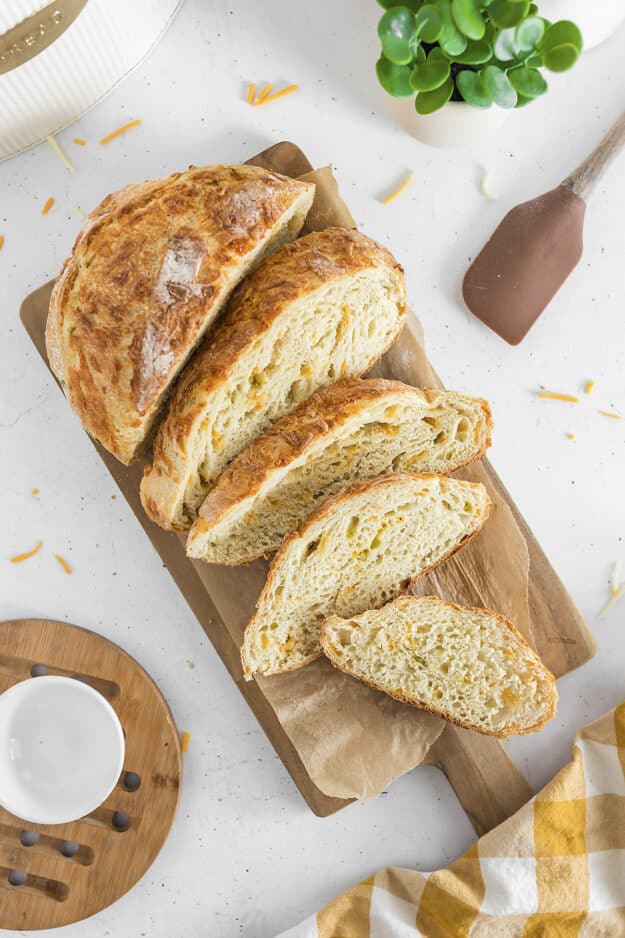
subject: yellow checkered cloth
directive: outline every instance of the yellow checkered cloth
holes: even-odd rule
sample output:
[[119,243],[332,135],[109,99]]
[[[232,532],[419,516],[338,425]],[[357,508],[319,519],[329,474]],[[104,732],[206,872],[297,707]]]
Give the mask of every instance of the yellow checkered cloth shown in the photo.
[[282,938],[495,938],[625,938],[625,703],[582,731],[575,740],[572,760],[543,790],[511,818],[481,838],[447,869],[425,874],[398,868],[383,869],[330,903],[314,917],[283,934]]

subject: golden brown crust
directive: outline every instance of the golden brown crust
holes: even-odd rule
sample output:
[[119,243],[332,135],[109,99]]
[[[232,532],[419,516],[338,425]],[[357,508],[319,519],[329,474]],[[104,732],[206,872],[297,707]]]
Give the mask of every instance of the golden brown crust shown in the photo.
[[[141,491],[144,508],[153,521],[165,528],[184,531],[189,528],[176,522],[173,504],[180,495],[179,486],[185,478],[188,446],[193,437],[194,428],[202,418],[209,395],[226,380],[238,359],[275,321],[292,302],[324,285],[366,269],[385,267],[397,273],[403,288],[403,269],[387,250],[356,230],[329,228],[318,232],[313,232],[281,248],[246,279],[231,297],[224,317],[206,342],[202,344],[185,370],[169,402],[167,413],[154,440],[152,466],[146,468]],[[385,352],[385,347],[369,362],[363,364],[363,373]],[[402,328],[406,310],[404,294],[399,311]]]
[[[270,592],[283,556],[288,550],[292,541],[304,536],[311,526],[322,520],[338,505],[365,492],[370,492],[378,488],[406,479],[416,480],[443,479],[448,482],[447,477],[434,473],[395,473],[369,480],[354,482],[337,494],[329,498],[314,510],[300,527],[285,538],[270,565],[265,584],[256,604],[256,612],[247,624],[241,648],[241,659],[245,679],[250,680],[254,673],[247,663],[245,656],[245,641],[255,624],[259,608],[266,594]],[[479,526],[436,562],[417,574],[408,581],[401,594],[408,593],[418,580],[426,576],[465,546],[481,531],[489,516],[491,500],[482,483],[474,483],[463,480],[463,484],[474,489],[484,489],[486,496],[484,516]],[[315,654],[287,670],[296,670],[320,656]],[[287,669],[268,672],[264,675],[284,673]]]
[[49,362],[87,431],[125,463],[129,463],[149,430],[168,387],[219,310],[226,296],[242,277],[254,255],[277,229],[281,219],[305,196],[307,209],[315,187],[257,167],[243,166],[194,167],[164,179],[131,185],[107,197],[89,216],[58,279],[51,298],[46,334]]
[[[215,486],[206,496],[189,536],[189,541],[215,526],[233,506],[256,495],[274,472],[290,464],[303,454],[313,441],[344,425],[350,418],[368,404],[392,394],[414,395],[415,389],[398,381],[379,378],[362,380],[357,378],[334,384],[319,390],[293,412],[282,419],[248,446],[220,476]],[[482,457],[491,442],[492,420],[488,403],[483,399],[475,398],[484,415],[487,434],[483,445],[473,458],[453,467],[450,471],[458,471]],[[426,399],[431,400],[443,392],[423,388]]]
[[329,643],[324,643],[325,633],[337,622],[345,621],[337,616],[330,616],[320,624],[320,637],[323,653],[335,668],[372,688],[408,705],[431,713],[457,726],[478,732],[484,735],[502,739],[538,732],[555,715],[557,701],[556,680],[554,675],[549,671],[513,624],[501,614],[488,608],[464,607],[452,602],[444,601],[434,595],[426,597],[399,597],[399,602],[403,599],[407,601],[415,600],[420,603],[427,602],[433,605],[441,605],[451,607],[457,611],[490,615],[496,619],[514,635],[516,641],[529,652],[537,669],[553,688],[553,706],[545,717],[529,727],[521,727],[517,724],[511,724],[504,732],[494,733],[445,714],[433,707],[417,703],[412,699],[398,691],[391,692],[376,683],[355,675],[341,666],[336,658],[332,655]]

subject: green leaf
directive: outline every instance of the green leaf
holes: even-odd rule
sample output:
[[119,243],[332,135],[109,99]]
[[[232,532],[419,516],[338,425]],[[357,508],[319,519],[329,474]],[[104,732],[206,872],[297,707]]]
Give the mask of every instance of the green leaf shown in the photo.
[[[418,11],[422,4],[423,0],[403,0],[401,5],[409,8],[415,13]],[[398,6],[397,0],[376,0],[384,9],[388,9]]]
[[480,72],[481,79],[487,92],[498,106],[504,108],[513,108],[517,100],[517,94],[505,72],[496,66],[492,65],[487,65]]
[[533,98],[528,98],[523,96],[519,94],[517,97],[517,102],[514,108],[521,108],[532,102]]
[[512,2],[512,0],[494,0],[489,9],[489,15],[492,22],[497,26],[501,28],[507,28],[514,27],[526,17],[529,9],[529,0],[520,0],[520,2]]
[[410,86],[414,91],[423,92],[431,91],[440,87],[449,78],[450,72],[450,62],[442,56],[436,47],[430,53],[424,63],[416,65],[413,69],[410,76]]
[[418,42],[413,41],[411,44],[411,48],[413,52],[413,61],[416,65],[426,60],[426,53],[422,45]]
[[442,31],[438,40],[443,50],[452,58],[462,53],[465,49],[467,45],[467,39],[456,27],[452,14],[452,9],[450,0],[437,0],[437,8],[442,21],[443,26]]
[[456,76],[456,84],[464,100],[473,107],[482,108],[490,108],[493,102],[491,96],[481,80],[479,73],[469,70],[462,70]]
[[565,43],[543,51],[543,57],[545,66],[550,70],[554,72],[563,72],[571,68],[575,63],[580,55],[579,51],[574,45]]
[[480,6],[480,0],[452,0],[452,13],[454,21],[460,32],[464,34],[468,39],[475,40],[482,39],[485,33],[485,23]]
[[422,41],[429,43],[437,42],[443,29],[443,23],[439,11],[434,3],[426,3],[420,9],[415,19],[417,33]]
[[514,89],[521,95],[529,99],[537,97],[547,91],[547,83],[538,70],[522,67],[517,67],[507,72],[508,78]]
[[429,114],[443,107],[450,99],[454,90],[454,83],[450,77],[442,86],[432,91],[424,92],[420,92],[415,99],[415,107],[418,113],[424,115]]
[[397,6],[388,10],[381,18],[378,25],[378,34],[382,42],[382,49],[385,57],[395,64],[410,64],[413,54],[410,43],[415,31],[415,17],[411,10],[404,6]]
[[486,63],[492,58],[493,52],[491,45],[485,39],[475,41],[469,40],[466,48],[464,52],[454,57],[454,61],[460,64],[478,65]]
[[539,53],[535,53],[526,59],[525,64],[530,68],[539,68],[544,66],[544,61],[543,56]]
[[381,85],[386,92],[394,97],[401,98],[411,97],[414,93],[409,82],[411,71],[409,66],[405,65],[398,65],[381,56],[376,65],[376,71],[378,79]]
[[570,21],[562,20],[548,26],[543,36],[540,46],[541,51],[545,51],[563,45],[573,45],[580,53],[583,47],[583,40],[582,35],[578,27]]
[[504,62],[514,60],[518,55],[520,50],[517,46],[515,28],[502,29],[495,38],[494,47],[494,51],[497,58]]
[[534,50],[539,44],[545,31],[545,23],[540,17],[532,16],[526,19],[517,25],[515,32],[515,37],[516,43],[519,49],[526,52]]

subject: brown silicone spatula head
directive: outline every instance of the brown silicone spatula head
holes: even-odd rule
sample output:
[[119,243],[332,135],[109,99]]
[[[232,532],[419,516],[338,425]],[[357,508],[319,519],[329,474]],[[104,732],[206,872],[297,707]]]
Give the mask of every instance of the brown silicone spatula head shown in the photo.
[[510,210],[466,273],[463,283],[463,297],[470,311],[512,345],[520,342],[580,260],[583,246],[583,226],[587,196],[613,158],[625,146],[625,114],[623,114],[587,159],[556,188]]
[[581,258],[583,246],[583,225],[586,203],[569,188],[559,186],[549,192],[515,207],[506,215],[467,272],[463,282],[463,297],[470,311],[511,344],[519,344]]

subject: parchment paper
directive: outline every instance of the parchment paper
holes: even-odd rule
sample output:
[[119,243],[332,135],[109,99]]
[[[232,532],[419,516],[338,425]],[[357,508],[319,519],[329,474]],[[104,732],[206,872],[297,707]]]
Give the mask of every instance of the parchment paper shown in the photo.
[[[313,782],[327,795],[345,798],[374,797],[393,780],[423,761],[427,751],[443,730],[443,720],[396,702],[337,671],[322,658],[301,670],[258,680],[259,685],[298,752]],[[478,465],[457,475],[486,484],[493,502],[490,518],[482,532],[469,545],[418,584],[414,591],[467,605],[489,606],[509,617],[533,645],[529,623],[528,600],[529,559],[526,545],[507,505],[495,493],[484,470]],[[231,568],[208,565],[195,560],[194,564],[231,636],[240,646],[246,623],[253,614],[255,603],[264,583],[268,566],[267,561],[258,561],[246,567]],[[396,378],[418,387],[442,387],[427,360],[419,322],[413,314],[399,339],[374,370],[374,374]],[[356,227],[340,195],[329,167],[301,177],[316,183],[316,196],[303,233],[331,226]]]

